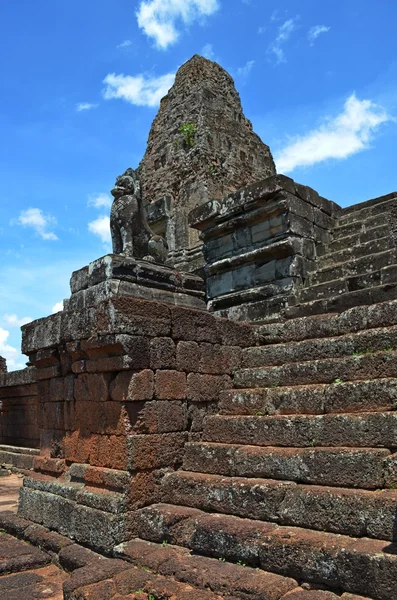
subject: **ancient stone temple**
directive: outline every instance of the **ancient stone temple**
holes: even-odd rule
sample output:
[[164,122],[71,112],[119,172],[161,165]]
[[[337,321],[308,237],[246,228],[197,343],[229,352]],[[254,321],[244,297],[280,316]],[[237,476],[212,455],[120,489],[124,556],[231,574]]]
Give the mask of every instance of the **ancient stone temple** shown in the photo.
[[[312,189],[275,172],[269,149],[252,133],[231,80],[220,66],[195,56],[180,71],[153,124],[146,154],[137,172],[129,168],[116,182],[113,208],[114,254],[99,258],[71,275],[71,295],[60,312],[23,326],[22,348],[30,366],[18,372],[0,372],[0,461],[23,474],[17,513],[0,512],[0,568],[0,598],[40,598],[33,585],[50,594],[48,568],[57,570],[66,600],[397,600],[397,301],[396,192],[343,209]],[[202,266],[206,281],[195,273]]]
[[188,224],[188,213],[209,200],[220,200],[228,194],[246,185],[275,174],[275,166],[269,149],[253,131],[250,121],[244,117],[239,96],[230,75],[218,64],[196,55],[178,70],[174,84],[167,96],[162,99],[159,111],[150,130],[147,149],[138,171],[141,180],[143,200],[147,208],[149,221],[156,232],[165,235],[170,249],[169,264],[183,271],[197,271],[204,266],[198,235]]

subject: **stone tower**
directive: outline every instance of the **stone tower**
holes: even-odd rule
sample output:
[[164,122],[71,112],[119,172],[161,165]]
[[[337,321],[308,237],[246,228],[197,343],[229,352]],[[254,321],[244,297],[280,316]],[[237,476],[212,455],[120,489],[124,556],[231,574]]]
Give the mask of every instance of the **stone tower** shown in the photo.
[[221,199],[226,195],[246,185],[275,174],[276,170],[270,150],[252,130],[252,124],[244,116],[239,95],[229,74],[218,64],[196,54],[178,70],[174,85],[162,100],[159,111],[151,127],[146,153],[138,169],[149,222],[156,233],[166,236],[170,249],[169,264],[183,271],[199,271],[203,264],[201,245],[197,231],[189,228],[187,221],[188,212],[211,199]]

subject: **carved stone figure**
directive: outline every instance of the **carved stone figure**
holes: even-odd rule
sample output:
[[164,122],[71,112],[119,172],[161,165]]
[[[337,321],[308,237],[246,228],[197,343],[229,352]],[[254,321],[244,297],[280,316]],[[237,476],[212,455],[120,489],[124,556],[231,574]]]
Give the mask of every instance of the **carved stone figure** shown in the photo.
[[161,237],[153,233],[149,227],[143,210],[140,183],[134,170],[129,167],[122,176],[117,177],[115,187],[110,191],[114,199],[111,209],[110,222],[113,249],[113,253],[154,262],[164,263],[167,257],[168,249],[166,241]]

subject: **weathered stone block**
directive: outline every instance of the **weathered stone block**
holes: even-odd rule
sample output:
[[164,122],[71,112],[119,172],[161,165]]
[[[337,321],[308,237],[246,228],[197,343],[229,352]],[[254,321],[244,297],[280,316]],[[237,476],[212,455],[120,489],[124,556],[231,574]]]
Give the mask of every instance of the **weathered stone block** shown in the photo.
[[157,370],[155,378],[155,394],[157,399],[162,400],[183,400],[186,396],[186,373],[173,370]]
[[154,373],[149,369],[145,369],[142,371],[125,371],[118,374],[110,386],[110,392],[111,398],[117,402],[149,400],[153,399],[154,385]]
[[232,387],[232,383],[231,378],[227,375],[220,376],[210,375],[204,375],[196,373],[190,373],[187,378],[187,399],[196,402],[209,402],[216,401],[220,392],[221,391]]

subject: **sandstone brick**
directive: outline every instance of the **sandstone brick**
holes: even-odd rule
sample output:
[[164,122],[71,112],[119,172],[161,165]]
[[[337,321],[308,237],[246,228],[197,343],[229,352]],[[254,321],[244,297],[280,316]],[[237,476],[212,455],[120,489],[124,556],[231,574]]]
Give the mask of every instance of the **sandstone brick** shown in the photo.
[[187,398],[194,402],[211,402],[219,400],[219,393],[222,391],[232,387],[232,383],[231,378],[227,375],[219,376],[190,373],[187,378],[187,383],[188,387],[187,392]]
[[151,400],[154,392],[154,374],[152,370],[147,369],[138,372],[132,371],[126,371],[118,374],[110,386],[110,392],[112,400],[124,402],[125,401],[136,401]]
[[155,385],[155,394],[158,399],[163,400],[183,400],[186,396],[186,377],[185,373],[173,370],[160,370],[156,372]]
[[175,344],[171,338],[164,337],[162,338],[153,338],[150,343],[150,367],[153,369],[173,369],[176,367]]

